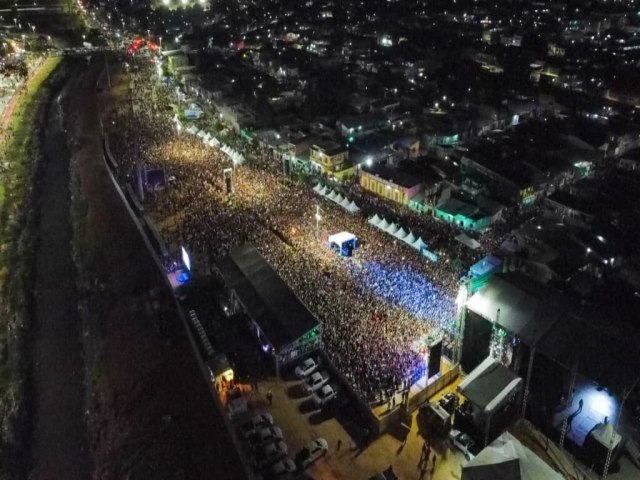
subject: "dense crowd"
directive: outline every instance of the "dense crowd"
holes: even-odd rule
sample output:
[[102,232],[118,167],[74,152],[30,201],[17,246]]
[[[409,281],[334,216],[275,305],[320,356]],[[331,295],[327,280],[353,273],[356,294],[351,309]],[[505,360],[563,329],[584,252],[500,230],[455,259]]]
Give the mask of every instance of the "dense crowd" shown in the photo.
[[[256,146],[236,144],[248,160],[246,164],[234,167],[234,195],[227,195],[223,170],[232,166],[221,150],[205,146],[198,138],[178,129],[165,112],[170,109],[170,92],[150,84],[147,72],[133,73],[127,100],[113,111],[109,129],[111,149],[118,162],[122,178],[132,178],[135,172],[148,167],[165,169],[167,188],[146,194],[143,205],[172,251],[184,244],[192,254],[193,263],[205,271],[235,246],[249,241],[259,250],[322,323],[324,348],[337,366],[368,401],[383,400],[391,393],[406,386],[408,380],[424,369],[424,354],[414,346],[429,335],[452,334],[455,311],[454,301],[459,274],[447,259],[437,263],[430,262],[410,248],[369,226],[364,215],[353,215],[317,197],[309,185],[285,180],[281,172],[282,165]],[[340,257],[327,247],[327,235],[347,230],[357,236],[361,245],[352,258]],[[316,236],[316,205],[321,207],[320,240]]]

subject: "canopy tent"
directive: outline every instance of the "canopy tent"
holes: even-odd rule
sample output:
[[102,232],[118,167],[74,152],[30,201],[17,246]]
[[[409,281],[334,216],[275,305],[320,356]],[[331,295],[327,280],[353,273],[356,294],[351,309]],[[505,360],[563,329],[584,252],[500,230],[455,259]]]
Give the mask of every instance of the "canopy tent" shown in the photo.
[[342,245],[343,243],[356,240],[356,236],[349,232],[344,231],[331,235],[330,235],[328,239],[329,243],[334,243],[338,245]]
[[319,194],[323,191],[324,187],[319,183],[313,188],[314,192],[315,192]]
[[413,244],[416,240],[416,238],[411,230],[403,239],[403,242],[410,246],[413,246]]
[[386,218],[383,218],[381,222],[378,224],[378,228],[386,231],[390,224],[387,222]]
[[345,207],[347,211],[351,213],[355,213],[359,211],[361,209],[354,203],[356,202],[352,201],[348,204],[349,205]]
[[368,223],[372,225],[377,227],[380,223],[383,220],[376,214],[368,220]]
[[407,233],[401,226],[394,235],[395,238],[402,240],[407,236]]
[[196,135],[198,132],[198,128],[193,125],[191,125],[185,130],[189,133],[193,135]]
[[337,195],[335,191],[331,190],[329,194],[325,195],[327,198],[333,201],[336,199]]
[[554,470],[532,451],[526,447],[508,432],[504,433],[462,467],[461,480],[493,480],[498,479],[521,480],[560,480],[564,477]]
[[206,134],[207,133],[202,130],[199,130],[197,133],[197,135],[199,138],[203,138]]
[[340,203],[340,207],[341,206],[346,209],[347,209],[350,203],[348,199],[348,198],[345,197]]
[[350,257],[355,249],[358,248],[358,244],[357,239],[355,235],[347,231],[343,231],[329,236],[328,242],[330,247],[340,254],[342,256],[346,257]]
[[461,243],[473,250],[475,250],[481,247],[481,244],[475,240],[467,236],[467,235],[463,233],[455,237],[456,240]]
[[392,223],[384,230],[388,233],[392,235],[393,235],[397,232],[399,228],[395,223]]
[[501,364],[495,359],[491,357],[488,357],[479,365],[459,384],[458,389],[465,398],[484,412],[489,414],[493,412],[505,403],[509,396],[517,390],[522,383],[522,379],[506,367]]
[[475,277],[477,276],[481,276],[496,270],[502,263],[502,260],[492,255],[488,255],[470,267],[470,274]]
[[216,138],[212,137],[209,143],[210,146],[213,147],[217,147],[221,144],[220,143]]
[[419,251],[420,251],[424,248],[427,248],[427,244],[423,241],[421,237],[419,237],[413,244],[412,246]]
[[323,196],[327,196],[331,191],[328,187],[324,186],[323,186],[319,193],[319,194]]
[[340,194],[338,194],[333,200],[335,203],[340,204],[344,199],[344,197]]

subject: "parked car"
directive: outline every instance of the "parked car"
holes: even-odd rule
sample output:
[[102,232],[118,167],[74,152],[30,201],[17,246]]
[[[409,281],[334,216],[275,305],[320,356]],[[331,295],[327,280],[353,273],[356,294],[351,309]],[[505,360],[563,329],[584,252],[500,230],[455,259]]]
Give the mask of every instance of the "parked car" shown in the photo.
[[296,460],[301,470],[305,469],[315,462],[319,458],[325,455],[328,451],[328,444],[326,440],[322,438],[317,438],[309,443],[300,451],[296,457]]
[[307,377],[317,369],[319,365],[317,361],[312,358],[308,358],[301,364],[295,368],[294,372],[297,378],[301,379],[305,379]]
[[325,385],[312,395],[312,401],[316,407],[321,408],[328,404],[332,400],[337,396],[337,392],[333,389],[331,385]]
[[282,477],[286,475],[295,473],[297,471],[297,467],[295,463],[291,458],[287,457],[279,461],[272,466],[270,470],[270,474],[275,478]]
[[279,427],[271,426],[272,427],[263,428],[253,434],[249,438],[249,444],[253,450],[255,449],[269,443],[272,443],[283,439],[282,431]]
[[467,461],[468,461],[474,458],[474,454],[470,451],[475,448],[474,442],[469,435],[458,430],[452,429],[449,434],[449,438],[451,443],[453,447],[461,451]]
[[303,389],[308,396],[312,394],[326,384],[327,384],[330,378],[328,373],[325,370],[323,373],[315,372],[310,375],[307,379],[303,385]]
[[256,469],[261,470],[265,468],[286,456],[288,452],[286,444],[282,441],[277,441],[260,447],[254,452],[252,460],[253,465]]
[[247,438],[254,433],[263,428],[273,425],[273,418],[271,414],[267,413],[259,414],[254,416],[247,422],[243,424],[240,428],[240,433],[243,438]]

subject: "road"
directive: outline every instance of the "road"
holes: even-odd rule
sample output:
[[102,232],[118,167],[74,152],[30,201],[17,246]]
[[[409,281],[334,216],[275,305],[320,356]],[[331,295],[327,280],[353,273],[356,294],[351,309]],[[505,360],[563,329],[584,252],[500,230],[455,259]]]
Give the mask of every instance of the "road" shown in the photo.
[[42,185],[39,196],[35,276],[32,349],[33,425],[29,467],[31,479],[63,479],[71,480],[88,478],[91,470],[91,462],[87,447],[83,416],[84,408],[84,383],[81,335],[81,321],[78,311],[75,269],[72,254],[72,226],[70,220],[71,197],[69,188],[70,178],[70,153],[63,124],[62,99],[74,90],[72,79],[49,106],[43,133],[44,158]]

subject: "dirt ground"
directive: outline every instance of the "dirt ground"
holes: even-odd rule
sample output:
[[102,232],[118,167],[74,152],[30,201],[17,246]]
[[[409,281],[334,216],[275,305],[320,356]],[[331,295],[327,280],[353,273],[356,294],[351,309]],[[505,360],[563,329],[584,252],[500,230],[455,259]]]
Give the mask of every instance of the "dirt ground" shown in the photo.
[[32,379],[33,397],[32,440],[29,465],[30,479],[52,479],[63,478],[71,480],[87,478],[91,470],[91,461],[87,449],[83,418],[84,402],[84,371],[82,358],[81,325],[77,307],[76,277],[71,246],[72,227],[69,216],[71,201],[68,188],[70,153],[67,148],[65,132],[62,127],[62,112],[60,103],[52,99],[44,128],[44,149],[42,186],[39,194],[34,296],[32,346]]

